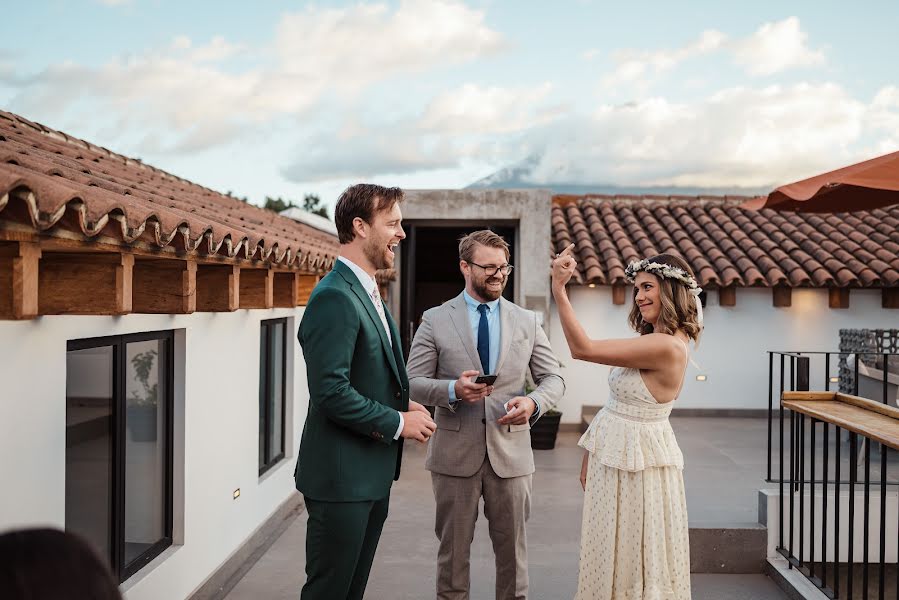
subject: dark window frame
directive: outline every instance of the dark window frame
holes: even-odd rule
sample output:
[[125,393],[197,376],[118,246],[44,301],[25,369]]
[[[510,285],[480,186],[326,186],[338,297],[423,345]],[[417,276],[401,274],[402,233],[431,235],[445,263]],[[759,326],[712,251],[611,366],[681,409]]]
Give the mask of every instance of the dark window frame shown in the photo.
[[[120,584],[139,571],[173,544],[173,477],[174,425],[173,421],[174,403],[174,332],[170,330],[72,340],[67,341],[67,352],[102,347],[113,347],[113,388],[112,417],[110,421],[110,479],[111,498],[110,546],[113,555],[107,557],[113,572]],[[129,343],[156,340],[165,341],[166,364],[164,368],[164,385],[166,390],[165,423],[166,442],[165,447],[164,506],[164,533],[163,537],[126,565],[124,556],[125,542],[125,510],[126,458],[125,454],[126,406],[125,384],[126,380],[126,348]]]
[[[259,383],[260,411],[265,407],[265,413],[262,417],[264,421],[263,444],[263,455],[258,458],[257,463],[259,467],[258,473],[260,477],[286,457],[286,429],[287,365],[288,319],[284,318],[262,320],[260,323],[261,349],[265,349],[265,354],[260,356],[260,379]],[[271,431],[273,421],[272,416],[269,412],[269,403],[272,367],[272,358],[269,353],[272,325],[283,324],[283,331],[281,351],[281,396],[280,400],[281,418],[281,447],[278,453],[273,455],[270,447]],[[267,399],[263,404],[262,398]],[[265,379],[261,377],[265,372]],[[268,456],[272,457],[265,461]]]

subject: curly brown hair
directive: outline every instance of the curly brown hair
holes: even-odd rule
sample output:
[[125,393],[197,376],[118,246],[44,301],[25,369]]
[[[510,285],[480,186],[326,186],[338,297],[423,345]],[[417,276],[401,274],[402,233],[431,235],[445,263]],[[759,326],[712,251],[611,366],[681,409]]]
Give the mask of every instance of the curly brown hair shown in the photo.
[[[658,280],[660,296],[660,313],[655,327],[650,323],[644,321],[635,301],[632,307],[627,320],[634,330],[642,335],[655,332],[666,333],[672,335],[678,330],[682,331],[691,339],[696,340],[701,332],[702,327],[699,323],[694,297],[686,285],[675,279],[663,278],[651,273]],[[692,277],[696,278],[692,270],[684,260],[677,256],[669,254],[661,254],[648,258],[650,262],[660,263],[681,269],[688,273]],[[637,292],[636,287],[633,293],[634,298]]]

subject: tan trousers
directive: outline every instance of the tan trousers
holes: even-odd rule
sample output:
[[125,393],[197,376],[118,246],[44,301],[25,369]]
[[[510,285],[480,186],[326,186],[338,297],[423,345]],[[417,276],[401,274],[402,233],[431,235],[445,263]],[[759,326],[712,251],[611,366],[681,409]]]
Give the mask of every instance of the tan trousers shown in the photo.
[[496,581],[495,596],[497,600],[526,600],[528,590],[528,571],[526,523],[529,516],[532,475],[504,479],[497,477],[487,457],[477,473],[470,477],[455,477],[432,472],[432,481],[436,504],[436,520],[435,531],[439,541],[437,583],[437,600],[468,600],[470,591],[470,549],[478,516],[479,498],[484,497],[484,510],[495,555],[496,569]]

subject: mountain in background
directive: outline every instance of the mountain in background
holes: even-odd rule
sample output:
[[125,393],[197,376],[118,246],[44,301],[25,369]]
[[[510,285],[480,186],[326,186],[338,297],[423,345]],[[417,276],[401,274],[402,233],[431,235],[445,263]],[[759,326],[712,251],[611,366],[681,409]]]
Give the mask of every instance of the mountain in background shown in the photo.
[[767,195],[774,187],[741,187],[737,186],[723,187],[631,186],[604,183],[587,184],[549,183],[534,183],[529,176],[540,161],[540,156],[532,156],[512,166],[501,169],[492,174],[469,185],[464,189],[548,189],[557,194],[571,194],[575,195],[590,194],[617,195],[657,195],[718,196],[728,195],[747,196]]

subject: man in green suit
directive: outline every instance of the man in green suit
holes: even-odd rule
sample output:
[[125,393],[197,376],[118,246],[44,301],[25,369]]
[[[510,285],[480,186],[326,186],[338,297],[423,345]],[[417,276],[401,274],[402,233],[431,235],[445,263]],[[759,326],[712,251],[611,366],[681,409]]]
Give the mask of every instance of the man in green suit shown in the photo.
[[375,279],[375,270],[393,268],[396,246],[405,236],[399,204],[403,197],[403,190],[359,183],[344,190],[334,211],[341,251],[333,270],[316,286],[309,299],[298,333],[306,364],[310,398],[309,410],[301,441],[295,477],[297,489],[303,494],[308,514],[306,545],[306,581],[301,594],[301,600],[362,599],[388,507],[390,487],[399,475],[404,438],[425,442],[437,428],[425,407],[409,399],[409,386],[397,326],[383,305]]

